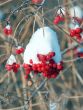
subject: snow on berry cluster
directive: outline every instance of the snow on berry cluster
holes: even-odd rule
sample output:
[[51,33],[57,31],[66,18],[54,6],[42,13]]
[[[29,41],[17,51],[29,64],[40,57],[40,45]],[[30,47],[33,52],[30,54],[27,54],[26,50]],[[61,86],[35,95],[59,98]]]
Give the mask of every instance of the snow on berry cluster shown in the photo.
[[16,59],[14,55],[11,55],[7,61],[7,62],[5,66],[5,67],[7,71],[11,71],[11,70],[15,73],[17,73],[19,68],[20,68],[20,64],[16,63]]
[[[25,69],[26,73],[26,79],[32,70],[33,71],[35,72],[33,73],[41,73],[44,77],[49,78],[57,78],[55,77],[59,74],[60,70],[62,70],[61,56],[60,47],[58,41],[56,32],[54,31],[49,27],[44,27],[39,29],[32,35],[32,36],[27,46],[26,47],[24,54],[24,65],[23,65]],[[44,29],[44,34],[43,32]]]

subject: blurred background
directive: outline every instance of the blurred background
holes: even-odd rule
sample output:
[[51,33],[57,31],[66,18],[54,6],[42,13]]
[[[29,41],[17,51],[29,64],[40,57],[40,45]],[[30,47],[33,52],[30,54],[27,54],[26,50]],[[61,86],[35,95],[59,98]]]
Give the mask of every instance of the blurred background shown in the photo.
[[[80,43],[78,43],[74,41],[69,38],[67,34],[69,34],[69,30],[71,19],[70,20],[66,14],[66,21],[65,23],[61,23],[58,27],[53,25],[53,21],[54,19],[59,6],[60,5],[61,7],[65,7],[66,11],[71,15],[71,11],[70,10],[75,7],[75,6],[80,7],[81,11],[83,11],[83,0],[46,0],[44,5],[43,8],[43,13],[41,9],[38,11],[39,16],[42,16],[44,13],[44,17],[48,20],[44,19],[44,25],[51,27],[53,30],[57,32],[59,42],[61,50],[62,54],[62,58],[64,65],[64,69],[61,73],[56,79],[52,79],[48,80],[45,84],[34,96],[30,102],[29,107],[29,109],[27,107],[27,110],[77,110],[83,110],[83,60],[82,58],[78,58],[80,60],[76,60],[77,58],[79,56],[74,55],[74,51],[72,48],[68,53],[66,52],[64,53],[65,50],[75,43],[79,48]],[[20,6],[25,0],[0,0],[0,110],[7,110],[5,109],[11,110],[15,109],[20,110],[25,110],[24,108],[17,108],[24,105],[23,87],[27,88],[26,89],[26,97],[30,97],[31,95],[34,91],[38,84],[39,86],[43,80],[43,78],[34,76],[35,81],[34,82],[31,78],[25,82],[22,78],[22,73],[24,73],[24,70],[19,70],[17,74],[12,74],[5,69],[5,67],[7,60],[11,54],[12,52],[13,54],[12,48],[14,49],[11,42],[13,42],[12,39],[17,40],[17,42],[25,48],[29,41],[34,30],[35,32],[37,28],[42,27],[43,21],[43,17],[41,20],[41,17],[35,21],[36,23],[34,28],[34,21],[35,17],[33,16],[28,19],[27,18],[18,25],[22,18],[37,9],[37,7],[25,4],[25,5],[22,9],[18,10],[14,13],[12,15],[10,18],[10,25],[12,26],[13,32],[12,38],[7,38],[9,37],[5,36],[3,30],[6,25],[6,21],[11,12]],[[16,60],[22,64],[23,60],[22,56],[18,55]],[[83,12],[82,15],[82,22],[80,25],[83,29]],[[31,84],[31,85],[28,84],[32,83]]]

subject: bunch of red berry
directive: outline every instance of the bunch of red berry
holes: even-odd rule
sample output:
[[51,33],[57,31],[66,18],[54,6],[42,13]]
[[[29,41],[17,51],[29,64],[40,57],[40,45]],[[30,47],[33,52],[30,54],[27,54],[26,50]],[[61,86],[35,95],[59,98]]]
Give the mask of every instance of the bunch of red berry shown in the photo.
[[13,65],[8,64],[7,63],[5,67],[7,71],[9,71],[13,70],[14,73],[17,73],[19,68],[20,68],[20,65],[16,63],[11,64]]
[[54,19],[53,23],[55,24],[55,25],[60,23],[63,22],[64,22],[65,18],[61,15],[57,15]]
[[74,29],[71,29],[70,32],[70,36],[72,37],[76,37],[78,40],[79,42],[81,39],[81,34],[83,30],[79,27],[78,27]]
[[23,66],[26,72],[26,78],[28,78],[28,74],[29,75],[31,71],[34,71],[35,74],[42,73],[43,76],[47,78],[56,78],[59,73],[63,68],[62,63],[57,64],[52,58],[55,56],[55,52],[50,52],[46,55],[41,54],[37,54],[38,60],[41,62],[37,64],[34,64],[31,58],[30,60],[30,64],[24,64]]
[[23,47],[20,47],[16,48],[16,49],[15,53],[18,54],[20,54],[24,52],[24,48]]
[[5,32],[3,33],[7,36],[12,35],[12,26],[11,28],[10,24],[7,24],[3,31]]

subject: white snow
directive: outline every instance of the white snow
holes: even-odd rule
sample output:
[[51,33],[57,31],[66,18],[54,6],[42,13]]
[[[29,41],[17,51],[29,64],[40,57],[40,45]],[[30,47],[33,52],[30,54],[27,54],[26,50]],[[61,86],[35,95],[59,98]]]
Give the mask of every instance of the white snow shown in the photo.
[[55,57],[54,58],[54,59],[58,64],[61,60],[61,55],[60,48],[58,43],[57,36],[56,32],[55,32],[49,27],[45,27],[38,29],[32,36],[29,42],[26,47],[25,51],[24,52],[24,63],[29,64],[29,60],[32,59],[33,61],[33,63],[39,63],[39,61],[37,57],[38,52],[40,54],[47,54],[52,51],[56,53]]
[[6,27],[7,30],[8,28],[8,30],[12,27],[8,24]]

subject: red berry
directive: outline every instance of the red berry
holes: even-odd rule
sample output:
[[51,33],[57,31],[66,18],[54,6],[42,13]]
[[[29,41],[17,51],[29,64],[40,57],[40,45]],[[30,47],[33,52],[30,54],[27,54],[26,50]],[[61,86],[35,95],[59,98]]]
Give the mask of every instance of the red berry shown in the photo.
[[54,19],[53,24],[57,25],[59,22],[59,20],[58,19]]
[[18,69],[14,67],[13,68],[13,72],[16,73],[18,72]]
[[7,35],[7,36],[12,34],[12,29],[10,25],[7,25],[4,29],[4,34]]
[[20,47],[22,48],[16,49],[16,54],[20,54],[24,52],[24,48]]
[[46,57],[46,61],[48,61],[52,58],[49,56],[49,53]]
[[83,57],[83,53],[78,52],[80,53],[76,54],[79,56],[77,57]]
[[16,54],[20,54],[21,53],[19,49],[16,49]]
[[28,69],[25,71],[27,76],[28,75],[29,75],[31,71],[29,70],[31,69]]
[[41,67],[39,67],[37,68],[38,72],[41,72]]
[[29,62],[32,64],[33,64],[33,60],[31,58]]
[[43,67],[41,67],[41,72],[44,72],[45,68]]
[[46,62],[46,56],[41,54],[37,54],[37,56],[39,60],[39,61]]
[[57,15],[54,20],[53,23],[56,24],[60,23],[60,22],[64,21],[64,17],[63,17],[59,15]]
[[12,69],[12,65],[6,64],[5,68],[7,69],[5,70],[11,71]]
[[37,4],[43,3],[41,2],[44,0],[32,0],[32,3]]
[[70,31],[70,35],[71,37],[75,36],[76,33],[74,29],[73,29],[71,30]]
[[64,21],[66,19],[62,16],[59,16],[59,20],[60,18],[59,22]]
[[45,72],[41,74],[45,77],[47,77],[47,73],[46,74]]
[[49,52],[50,59],[51,58],[55,56],[55,52]]
[[21,65],[17,64],[15,66],[17,69],[21,67],[19,66]]
[[81,40],[81,35],[79,34],[77,34],[75,35],[78,40]]
[[26,70],[29,66],[29,65],[24,63],[23,66]]
[[54,24],[58,24],[60,21],[60,16],[58,16],[60,15],[56,16],[53,22]]
[[24,48],[20,47],[22,48],[19,49],[22,54],[24,52]]
[[56,68],[57,66],[58,65],[54,63],[53,66],[53,68]]
[[62,70],[63,68],[64,67],[60,64],[57,64],[57,68],[58,70]]
[[76,28],[75,31],[76,34],[80,34],[82,31],[82,29],[80,28]]
[[50,59],[49,63],[54,64],[56,62],[52,59]]
[[37,71],[37,66],[38,65],[34,64],[33,63],[32,68],[34,71]]
[[48,72],[49,66],[50,65],[45,65],[44,69],[45,67],[45,71],[46,69]]

